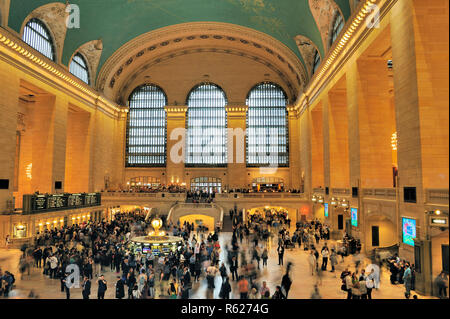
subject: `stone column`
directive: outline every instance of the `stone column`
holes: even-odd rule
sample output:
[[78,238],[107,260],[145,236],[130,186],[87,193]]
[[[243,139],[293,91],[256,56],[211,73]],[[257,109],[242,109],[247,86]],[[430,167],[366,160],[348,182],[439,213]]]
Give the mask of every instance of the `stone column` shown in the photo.
[[303,114],[300,115],[300,164],[301,170],[300,177],[304,183],[304,192],[307,198],[311,199],[312,187],[312,168],[311,161],[312,163],[311,148],[311,128],[309,111],[305,110]]
[[228,147],[228,168],[227,172],[229,182],[227,186],[230,188],[236,188],[247,187],[246,151],[246,117],[248,109],[247,105],[228,105],[226,108],[227,113],[228,131],[227,141]]
[[0,65],[0,115],[1,113],[0,128],[1,135],[0,142],[0,179],[8,181],[8,189],[0,189],[0,213],[12,208],[14,185],[15,152],[16,150],[16,136],[18,111],[20,79],[15,68],[9,64],[1,62]]
[[292,108],[288,108],[288,116],[289,138],[289,150],[290,184],[290,188],[296,189],[300,189],[301,184],[300,153],[300,127],[299,129],[300,120],[297,116],[297,112]]
[[177,181],[178,178],[179,183],[184,183],[188,184],[185,174],[186,144],[186,118],[187,106],[166,106],[165,108],[167,115],[167,150],[166,181],[166,185]]

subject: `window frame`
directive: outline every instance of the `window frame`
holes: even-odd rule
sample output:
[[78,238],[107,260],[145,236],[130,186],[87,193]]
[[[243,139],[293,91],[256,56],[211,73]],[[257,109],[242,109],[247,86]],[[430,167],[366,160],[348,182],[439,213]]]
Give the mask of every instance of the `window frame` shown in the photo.
[[[210,168],[219,167],[228,167],[228,151],[227,147],[228,135],[227,137],[228,119],[227,112],[226,108],[228,104],[228,99],[225,90],[220,86],[215,83],[211,82],[203,82],[194,86],[189,92],[186,99],[186,104],[188,108],[186,112],[186,119],[185,123],[186,133],[186,141],[185,148],[186,146],[185,159],[185,167],[212,167]],[[224,157],[224,163],[213,164],[207,163],[191,163],[188,161],[189,155],[189,115],[191,107],[189,105],[190,99],[192,94],[197,90],[204,86],[213,86],[221,91],[225,100],[224,110],[225,114],[224,117],[225,121],[224,134],[224,146],[223,144],[225,154]],[[220,107],[215,107],[211,109],[217,109]],[[216,128],[220,128],[217,125]]]
[[[129,106],[129,111],[127,115],[126,135],[125,152],[125,168],[148,168],[167,167],[167,113],[164,108],[168,102],[168,98],[164,90],[160,86],[151,83],[147,83],[139,86],[134,89],[129,96],[128,100]],[[164,111],[165,122],[164,131],[165,131],[164,138],[164,163],[147,163],[129,164],[129,156],[139,156],[137,155],[132,155],[136,153],[129,153],[130,145],[130,127],[131,117],[130,119],[131,111],[131,100],[133,96],[141,90],[147,87],[153,87],[159,90],[163,94],[165,101],[165,105],[161,107]],[[155,144],[151,145],[146,145],[150,147],[161,146]],[[151,108],[153,107],[146,107],[146,109],[154,109],[159,107]],[[144,156],[157,156],[151,154],[143,155]],[[149,125],[145,128],[150,128],[153,127]]]
[[[24,27],[22,35],[22,41],[35,50],[50,60],[54,62],[57,60],[55,42],[49,28],[47,26],[42,20],[36,18],[32,18],[27,21],[27,22]],[[35,37],[36,35],[42,39],[50,45],[51,53],[51,57],[50,57],[44,52],[39,51],[36,47],[31,44],[33,43],[28,43],[25,38],[25,33],[27,28],[31,29],[34,33]],[[32,23],[35,23],[41,27],[48,37],[48,39],[37,30],[33,27],[29,25]],[[31,40],[36,40],[36,37]]]
[[[322,61],[319,51],[316,48],[313,61],[312,71],[312,75],[314,75],[319,67]],[[317,59],[318,56],[318,61]]]
[[346,22],[339,10],[337,10],[334,17],[330,35],[330,48],[338,38],[344,28]]
[[[289,117],[287,107],[289,103],[289,99],[284,89],[278,84],[269,81],[259,83],[252,87],[247,96],[246,103],[248,107],[246,118],[246,167],[251,168],[270,167],[271,165],[269,162],[268,164],[264,163],[260,164],[256,163],[249,163],[249,139],[250,135],[249,124],[249,114],[251,106],[249,104],[250,96],[254,90],[263,85],[267,85],[268,84],[273,85],[277,88],[282,92],[286,102],[286,106],[284,108],[285,112],[285,116],[286,146],[286,151],[287,159],[286,164],[282,164],[278,163],[276,167],[281,167],[286,168],[290,167],[290,150],[289,146],[290,142],[289,137]],[[264,144],[267,146],[268,144]]]
[[[78,51],[77,51],[72,58],[69,64],[69,72],[77,78],[79,79],[88,85],[90,85],[91,84],[90,73],[89,65],[86,58],[84,57],[85,56]],[[87,81],[87,82],[82,79],[75,74],[70,71],[72,63],[74,63],[76,64],[84,70],[86,71]],[[77,57],[79,57],[85,65],[84,66],[79,63],[79,62],[74,59]]]

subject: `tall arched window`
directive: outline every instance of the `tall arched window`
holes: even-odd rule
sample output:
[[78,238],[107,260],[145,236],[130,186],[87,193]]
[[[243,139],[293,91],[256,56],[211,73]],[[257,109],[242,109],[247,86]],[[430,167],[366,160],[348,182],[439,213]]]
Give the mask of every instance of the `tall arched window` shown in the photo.
[[129,103],[130,107],[128,115],[126,161],[126,167],[144,167],[165,166],[166,162],[166,115],[164,107],[167,105],[167,97],[161,88],[153,85],[144,85],[136,89],[130,96]]
[[313,69],[312,74],[316,74],[315,73],[317,70],[321,62],[321,58],[319,52],[316,50],[315,52],[313,64]]
[[337,38],[342,30],[344,26],[345,22],[342,16],[339,11],[337,11],[335,17],[332,30],[331,31],[331,41],[330,46],[334,43]]
[[24,29],[23,34],[22,40],[36,50],[41,53],[48,58],[54,61],[55,59],[55,55],[53,41],[47,28],[44,23],[37,19],[31,19],[26,25]]
[[281,87],[272,83],[263,83],[254,87],[250,92],[247,101],[248,108],[247,123],[247,165],[260,167],[263,166],[289,166],[288,139],[287,112],[287,98],[285,93]]
[[84,82],[88,84],[90,84],[89,77],[89,72],[87,63],[83,56],[79,53],[76,53],[71,62],[69,68],[70,73],[71,73],[80,79]]
[[187,135],[186,166],[226,166],[227,162],[227,120],[226,111],[227,99],[223,90],[218,85],[208,83],[199,85],[192,90],[189,95],[187,101],[188,108],[187,115]]

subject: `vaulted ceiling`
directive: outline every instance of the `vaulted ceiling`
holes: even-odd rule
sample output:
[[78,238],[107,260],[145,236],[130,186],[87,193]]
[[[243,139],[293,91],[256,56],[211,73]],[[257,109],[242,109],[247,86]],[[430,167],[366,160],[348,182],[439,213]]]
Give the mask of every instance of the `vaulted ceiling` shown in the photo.
[[[189,27],[191,23],[215,23],[240,27],[244,30],[254,30],[257,34],[261,34],[279,44],[275,54],[283,63],[286,58],[286,73],[295,70],[295,77],[287,81],[288,85],[294,84],[293,91],[302,87],[309,77],[304,70],[310,69],[308,58],[310,54],[303,52],[299,39],[305,39],[319,50],[320,55],[324,57],[328,49],[327,38],[333,12],[339,11],[347,21],[351,13],[350,4],[351,0],[104,0],[62,0],[58,1],[40,0],[10,0],[8,26],[20,34],[24,24],[31,13],[46,5],[45,10],[60,11],[58,15],[65,15],[63,6],[67,3],[76,4],[80,10],[80,27],[60,31],[63,44],[58,48],[59,62],[68,66],[75,51],[87,46],[96,47],[96,40],[101,40],[101,51],[95,63],[99,79],[103,81],[98,88],[103,89],[107,86],[113,88],[117,80],[114,76],[133,57],[139,57],[143,54],[141,50],[128,57],[123,53],[124,49],[131,50],[130,43],[139,44],[138,39],[158,41],[156,46],[164,47],[166,42],[177,43],[182,40],[175,38],[157,39],[162,37],[158,30],[184,25]],[[205,35],[197,34],[197,38],[208,39],[216,39],[226,34],[218,35],[216,25],[214,31],[203,30]],[[261,38],[259,42],[250,40],[254,47],[262,46],[269,53],[273,48],[261,42],[265,39]],[[264,55],[252,53],[247,50],[245,54],[251,58],[264,60]],[[216,46],[215,42],[202,41],[211,48]],[[238,42],[246,44],[247,38],[238,38]],[[121,60],[114,57],[122,50]],[[110,76],[105,74],[105,69],[114,75]],[[265,62],[267,67],[274,63]],[[189,39],[188,33],[184,32],[187,39]],[[57,4],[54,8],[48,4]],[[217,46],[226,49],[224,45]],[[146,34],[151,36],[143,38]]]

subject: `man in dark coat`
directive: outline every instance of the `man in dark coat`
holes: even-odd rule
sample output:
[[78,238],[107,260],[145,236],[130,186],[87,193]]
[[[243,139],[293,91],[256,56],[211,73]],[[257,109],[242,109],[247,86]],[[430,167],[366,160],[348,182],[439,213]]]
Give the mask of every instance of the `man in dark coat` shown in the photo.
[[283,276],[281,285],[284,290],[286,292],[285,296],[287,300],[288,297],[288,295],[292,282],[292,281],[289,276],[289,272],[292,265],[290,262],[289,262],[287,266],[286,274]]
[[87,276],[85,276],[82,288],[82,293],[83,299],[89,299],[89,298],[91,291],[91,282]]
[[104,299],[104,296],[107,289],[107,281],[105,280],[103,275],[101,275],[98,281],[98,299]]
[[116,284],[116,297],[117,299],[121,299],[125,297],[125,292],[124,283],[121,277],[119,276],[117,276],[118,280]]

